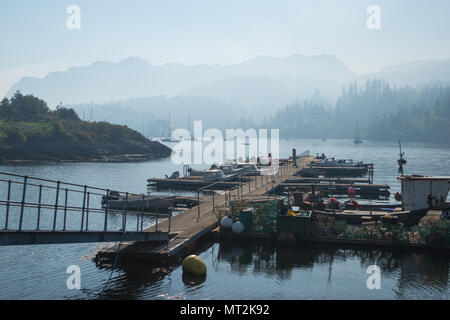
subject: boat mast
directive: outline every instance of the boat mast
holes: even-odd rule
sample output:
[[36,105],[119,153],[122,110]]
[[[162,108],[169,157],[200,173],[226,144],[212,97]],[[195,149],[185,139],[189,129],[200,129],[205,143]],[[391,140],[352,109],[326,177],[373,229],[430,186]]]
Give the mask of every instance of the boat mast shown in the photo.
[[171,123],[170,125],[171,119],[171,115],[169,111],[169,119],[168,123],[169,131],[169,137],[171,140]]
[[403,166],[408,162],[402,157],[405,155],[402,151],[401,146],[401,141],[399,141],[399,146],[400,154],[399,152],[400,159],[397,161],[399,166],[398,172],[400,173],[403,178],[404,175],[404,171]]

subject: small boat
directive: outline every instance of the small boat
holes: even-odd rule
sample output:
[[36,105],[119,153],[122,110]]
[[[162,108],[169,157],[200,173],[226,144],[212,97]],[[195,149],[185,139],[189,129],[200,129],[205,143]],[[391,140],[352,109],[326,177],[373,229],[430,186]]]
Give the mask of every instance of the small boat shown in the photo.
[[355,161],[351,159],[340,159],[336,160],[333,156],[333,158],[326,158],[320,161],[315,161],[310,164],[311,167],[361,167],[368,166],[368,164],[364,164],[363,162],[359,161]]
[[239,167],[235,164],[224,164],[219,166],[219,169],[222,170],[225,175],[235,174],[238,173],[242,173],[243,169],[244,168],[237,168]]
[[225,179],[229,177],[230,176],[225,175],[223,171],[219,169],[214,169],[210,170],[205,170],[202,178],[203,178],[204,181],[220,181]]
[[148,196],[143,195],[142,197],[138,196],[129,196],[128,199],[123,195],[116,191],[110,191],[109,196],[103,196],[101,203],[103,208],[107,208],[113,210],[124,210],[125,208],[130,211],[137,211],[139,212],[143,210],[146,212],[168,212],[172,206],[173,202],[171,198],[166,197]]

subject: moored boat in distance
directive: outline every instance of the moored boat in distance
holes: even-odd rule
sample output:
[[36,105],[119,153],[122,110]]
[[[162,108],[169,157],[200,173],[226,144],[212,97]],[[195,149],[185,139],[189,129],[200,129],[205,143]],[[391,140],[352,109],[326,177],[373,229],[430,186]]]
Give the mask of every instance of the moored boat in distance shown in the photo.
[[359,127],[358,125],[358,121],[356,121],[356,126],[355,133],[354,144],[361,144],[364,142],[361,140]]
[[326,158],[319,161],[315,161],[310,164],[310,167],[365,167],[370,165],[372,164],[365,164],[361,161],[355,161],[351,159],[337,159],[337,161],[334,157],[332,158]]
[[211,170],[206,170],[203,175],[202,178],[204,181],[221,181],[231,176],[229,175],[225,175],[223,171],[219,169],[213,169]]

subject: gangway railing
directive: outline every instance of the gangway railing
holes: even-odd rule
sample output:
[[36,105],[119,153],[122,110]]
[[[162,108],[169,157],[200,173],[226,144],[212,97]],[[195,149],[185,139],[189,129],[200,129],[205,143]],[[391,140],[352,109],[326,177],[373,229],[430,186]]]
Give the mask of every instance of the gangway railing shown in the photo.
[[[171,213],[159,212],[159,206],[155,212],[147,212],[145,206],[146,194],[138,194],[114,190],[122,195],[123,208],[109,208],[108,201],[113,190],[91,186],[5,172],[0,172],[0,245],[36,244],[43,243],[103,242],[116,241],[122,238],[125,241],[160,241],[167,240],[170,226]],[[158,230],[158,224],[161,219],[169,219],[167,231]],[[128,199],[142,199],[136,208],[130,210]],[[148,224],[155,224],[155,232],[144,232]],[[152,197],[156,201],[170,197]]]

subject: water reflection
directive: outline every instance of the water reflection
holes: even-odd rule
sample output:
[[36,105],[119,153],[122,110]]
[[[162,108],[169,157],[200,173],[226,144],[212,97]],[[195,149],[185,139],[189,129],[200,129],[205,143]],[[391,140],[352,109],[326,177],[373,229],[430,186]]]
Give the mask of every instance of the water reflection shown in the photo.
[[207,277],[206,275],[202,276],[198,276],[185,273],[183,273],[182,278],[183,283],[188,287],[195,287],[200,285],[205,282]]
[[[183,273],[180,266],[175,266],[173,271],[165,270],[153,271],[144,263],[134,263],[128,266],[120,266],[104,294],[96,297],[102,299],[146,299],[162,298],[209,299],[213,298],[236,299],[236,290],[239,290],[239,299],[254,298],[299,299],[311,297],[322,299],[348,299],[371,298],[365,284],[368,275],[365,270],[371,265],[378,265],[381,270],[383,290],[375,297],[385,299],[411,299],[418,298],[449,299],[449,268],[450,258],[445,253],[433,252],[406,252],[399,250],[363,248],[352,248],[318,245],[306,245],[287,247],[281,247],[271,244],[247,244],[213,243],[196,253],[207,263],[208,273],[206,277],[195,277]],[[255,284],[264,290],[255,291],[250,288]],[[282,290],[276,297],[265,295]]]
[[[327,267],[329,286],[332,281],[333,266],[345,263],[347,261],[359,261],[360,267],[364,270],[371,265],[376,265],[380,267],[382,276],[396,280],[397,298],[403,298],[408,296],[408,289],[416,289],[434,290],[448,296],[449,274],[449,267],[450,257],[444,252],[405,252],[401,250],[363,248],[359,249],[317,245],[305,245],[294,247],[278,247],[272,244],[252,245],[221,243],[217,256],[218,262],[228,263],[232,272],[242,275],[249,271],[277,277],[281,281],[289,280],[295,272],[308,270],[313,271],[321,267]],[[359,271],[350,269],[348,273]]]
[[[102,294],[98,294],[98,299],[127,299],[132,300],[141,298],[144,294],[148,286],[152,287],[156,289],[161,285],[167,272],[163,271],[153,271],[142,263],[133,264],[133,266],[129,265],[122,266],[115,272],[116,274],[108,285],[106,290]],[[98,288],[97,292],[100,293],[104,286]]]

